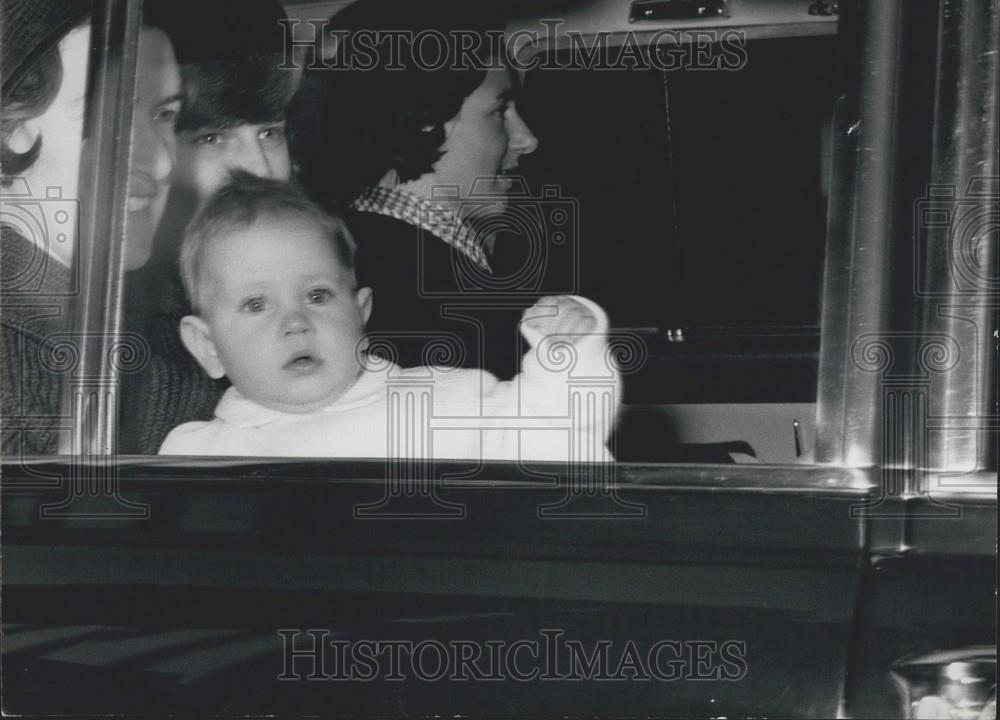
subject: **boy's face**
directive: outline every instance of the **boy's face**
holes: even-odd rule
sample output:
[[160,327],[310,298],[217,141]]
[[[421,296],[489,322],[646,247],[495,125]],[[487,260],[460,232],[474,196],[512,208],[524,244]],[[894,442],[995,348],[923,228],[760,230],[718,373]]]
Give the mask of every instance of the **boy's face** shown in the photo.
[[200,318],[185,318],[186,323],[201,323],[206,334],[203,354],[191,346],[186,332],[185,341],[211,377],[227,376],[242,394],[264,406],[282,411],[300,413],[320,409],[340,397],[355,381],[360,371],[356,353],[370,312],[371,289],[355,289],[353,274],[342,266],[322,227],[308,216],[293,214],[260,219],[249,228],[230,231],[211,239],[202,256],[202,266],[198,280],[204,312]]
[[215,130],[211,129],[177,132],[178,160],[174,183],[192,191],[199,204],[204,202],[217,190],[228,182],[233,171],[240,170],[259,177],[284,181],[290,179],[291,167],[284,120],[259,124],[248,123]]

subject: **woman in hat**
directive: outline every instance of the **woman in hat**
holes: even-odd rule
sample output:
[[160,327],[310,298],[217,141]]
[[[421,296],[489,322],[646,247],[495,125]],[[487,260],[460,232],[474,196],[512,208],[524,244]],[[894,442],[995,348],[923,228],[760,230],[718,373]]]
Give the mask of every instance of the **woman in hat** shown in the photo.
[[[90,4],[74,0],[4,0],[2,127],[3,186],[5,210],[2,223],[3,313],[3,385],[2,390],[3,456],[54,454],[57,449],[61,393],[59,377],[43,365],[51,335],[65,330],[75,239],[73,232],[56,232],[54,225],[27,222],[17,205],[39,207],[44,217],[56,191],[60,201],[75,203],[80,168],[89,38],[86,22]],[[150,257],[153,235],[165,206],[174,155],[173,125],[180,108],[180,76],[168,37],[149,23],[143,27],[139,41],[127,193],[125,269],[141,267]]]

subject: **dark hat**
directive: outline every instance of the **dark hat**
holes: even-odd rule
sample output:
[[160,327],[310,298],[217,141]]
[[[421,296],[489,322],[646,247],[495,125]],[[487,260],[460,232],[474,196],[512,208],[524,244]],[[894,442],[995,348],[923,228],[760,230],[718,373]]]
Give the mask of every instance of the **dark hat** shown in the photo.
[[89,16],[92,4],[90,0],[2,0],[2,13],[0,17],[3,26],[2,35],[2,90],[4,97],[22,79],[25,73],[45,52],[53,47],[72,29]]

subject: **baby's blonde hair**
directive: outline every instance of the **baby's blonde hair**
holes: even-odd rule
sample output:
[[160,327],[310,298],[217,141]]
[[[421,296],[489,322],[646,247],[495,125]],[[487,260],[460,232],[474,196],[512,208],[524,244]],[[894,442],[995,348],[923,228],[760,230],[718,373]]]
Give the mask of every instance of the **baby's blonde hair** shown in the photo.
[[243,172],[236,172],[229,183],[215,193],[186,229],[180,252],[180,269],[182,282],[194,312],[200,315],[204,309],[199,284],[199,273],[206,248],[212,240],[222,234],[250,227],[262,217],[298,215],[313,219],[322,227],[344,269],[354,276],[356,244],[344,221],[324,211],[293,184],[259,177]]

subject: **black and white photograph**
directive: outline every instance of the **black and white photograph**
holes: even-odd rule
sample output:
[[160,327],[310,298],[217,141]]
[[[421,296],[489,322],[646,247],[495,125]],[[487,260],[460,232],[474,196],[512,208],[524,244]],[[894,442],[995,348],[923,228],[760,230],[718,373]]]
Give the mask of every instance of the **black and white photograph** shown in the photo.
[[764,718],[996,720],[1000,269],[1000,4],[995,0],[2,0],[0,154],[0,710],[5,717],[223,718]]

